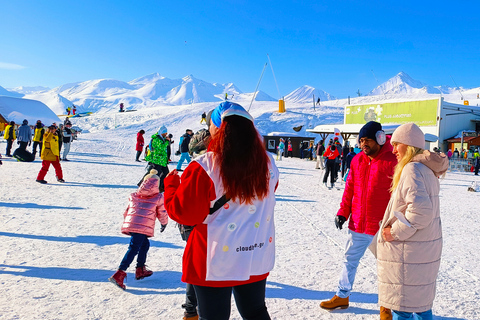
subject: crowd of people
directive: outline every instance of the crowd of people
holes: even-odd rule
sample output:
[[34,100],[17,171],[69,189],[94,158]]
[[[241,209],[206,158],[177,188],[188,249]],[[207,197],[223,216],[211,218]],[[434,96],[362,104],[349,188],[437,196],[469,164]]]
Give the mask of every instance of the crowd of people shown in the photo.
[[[170,218],[176,222],[186,244],[183,257],[182,281],[187,283],[183,319],[229,319],[231,310],[231,297],[233,293],[240,315],[245,319],[270,319],[265,300],[266,280],[275,263],[275,194],[279,181],[279,171],[272,155],[268,153],[249,113],[240,105],[226,100],[205,115],[207,128],[194,133],[188,128],[179,141],[180,161],[171,173],[168,167],[173,139],[166,126],[162,125],[146,145],[147,172],[138,183],[138,190],[130,195],[121,232],[131,237],[128,248],[116,271],[108,280],[125,290],[126,271],[136,257],[135,280],[153,276],[153,271],[146,267],[149,240],[154,234],[155,220],[159,220],[163,233]],[[448,169],[449,160],[446,154],[425,150],[424,132],[413,123],[400,125],[391,136],[385,134],[380,123],[371,120],[361,128],[358,136],[359,152],[345,143],[343,147],[337,139],[307,145],[311,158],[316,155],[316,168],[325,170],[323,181],[327,187],[332,187],[341,172],[345,180],[345,188],[339,208],[332,222],[339,231],[348,222],[348,236],[343,255],[343,264],[335,294],[332,298],[321,302],[320,308],[328,310],[348,308],[359,261],[369,248],[377,258],[380,319],[412,319],[414,314],[421,319],[433,319],[432,308],[442,249],[442,235],[439,196],[439,179]],[[66,121],[62,129],[53,124],[46,128],[38,120],[32,133],[26,119],[17,131],[12,123],[5,131],[8,156],[16,138],[22,151],[33,141],[33,155],[39,146],[42,166],[36,180],[42,185],[51,163],[59,182],[64,182],[60,160],[66,161],[71,140],[71,123]],[[136,162],[145,148],[144,129],[137,133]],[[278,162],[292,143],[280,139]],[[63,158],[59,157],[63,142],[64,148]],[[188,166],[182,170],[184,160]]]
[[[182,236],[187,242],[183,258],[182,281],[187,283],[184,319],[228,319],[230,314],[230,300],[233,292],[241,316],[246,319],[270,319],[265,302],[265,289],[266,279],[274,264],[275,233],[273,228],[274,214],[274,195],[278,182],[279,172],[271,155],[267,153],[253,123],[253,117],[239,105],[226,100],[205,117],[208,129],[195,133],[188,128],[180,140],[179,151],[188,166],[180,177],[181,161],[175,170],[169,173],[167,152],[168,132],[164,125],[152,137],[147,149],[148,172],[139,183],[139,190],[131,195],[122,231],[132,237],[128,250],[117,271],[109,280],[125,290],[123,281],[126,269],[138,254],[135,278],[149,277],[153,272],[144,267],[149,237],[153,235],[152,220],[159,219],[164,231],[167,215],[178,224]],[[346,182],[342,200],[334,221],[335,228],[341,230],[348,221],[348,237],[343,258],[343,265],[335,295],[329,300],[321,302],[320,307],[327,310],[349,308],[349,301],[360,260],[368,248],[377,256],[379,293],[380,319],[411,319],[414,314],[421,319],[432,319],[432,308],[442,249],[442,237],[439,211],[439,178],[445,174],[449,161],[444,153],[426,151],[424,134],[419,127],[412,123],[399,126],[391,137],[385,134],[380,123],[370,121],[362,127],[358,135],[359,153],[346,143],[342,146],[336,138],[326,144],[322,141],[314,147],[309,146],[317,156],[316,168],[325,170],[323,181],[332,185],[341,173]],[[280,139],[276,161],[281,160],[291,142]],[[134,205],[141,193],[150,206]],[[241,140],[243,148],[235,148]],[[148,216],[149,224],[141,223]],[[142,224],[142,230],[134,228]],[[141,151],[144,145],[137,144]],[[244,172],[252,173],[245,177]]]
[[[4,138],[7,142],[6,151],[6,157],[15,157],[17,161],[26,162],[30,162],[34,161],[37,155],[38,148],[38,155],[42,160],[42,166],[36,180],[38,183],[47,184],[45,177],[51,164],[55,168],[56,178],[58,182],[64,182],[62,169],[59,161],[70,161],[67,157],[69,153],[71,144],[74,138],[74,132],[72,128],[72,124],[67,117],[64,123],[58,126],[55,122],[47,127],[39,119],[34,126],[30,126],[27,119],[24,119],[21,126],[16,129],[16,125],[14,121],[9,122],[4,131]],[[12,148],[16,139],[18,146],[12,154]],[[63,156],[61,154],[62,146],[64,147]],[[31,152],[26,148],[32,146]]]

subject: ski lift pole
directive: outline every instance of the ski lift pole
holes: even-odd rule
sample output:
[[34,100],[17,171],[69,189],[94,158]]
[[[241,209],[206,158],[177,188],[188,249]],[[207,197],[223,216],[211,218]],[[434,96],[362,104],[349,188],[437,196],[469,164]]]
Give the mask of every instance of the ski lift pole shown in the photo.
[[271,68],[274,79],[277,89],[279,97],[280,100],[282,98],[280,94],[279,87],[278,89],[278,84],[274,73],[273,66],[270,59],[269,55],[267,53],[267,55]]
[[247,111],[248,113],[254,100],[257,92],[257,90],[259,86],[263,76],[265,69],[267,65],[267,64],[266,62],[264,66],[260,77],[254,92],[252,98],[250,105]]

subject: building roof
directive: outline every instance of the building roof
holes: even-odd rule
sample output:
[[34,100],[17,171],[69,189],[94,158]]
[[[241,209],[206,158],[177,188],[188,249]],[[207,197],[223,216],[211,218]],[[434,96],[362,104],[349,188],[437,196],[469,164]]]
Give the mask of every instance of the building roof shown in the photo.
[[37,120],[41,120],[43,124],[50,124],[54,122],[61,122],[57,115],[46,105],[40,101],[27,99],[10,97],[4,96],[0,96],[0,113],[7,122],[13,121],[17,124],[22,124],[23,120],[27,119],[30,125],[34,125]]

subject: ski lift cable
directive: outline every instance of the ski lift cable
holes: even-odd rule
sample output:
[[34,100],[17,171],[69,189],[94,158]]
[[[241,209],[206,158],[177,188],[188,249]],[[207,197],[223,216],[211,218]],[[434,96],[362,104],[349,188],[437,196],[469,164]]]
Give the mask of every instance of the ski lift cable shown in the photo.
[[279,90],[277,81],[274,73],[273,66],[270,59],[268,52],[267,54],[268,60],[270,64],[272,72],[274,79],[277,89],[279,97],[280,100],[281,98],[280,92]]
[[[377,83],[378,86],[379,82],[372,68],[371,71]],[[384,96],[386,99],[386,95],[384,91],[382,86],[380,85],[379,84],[380,89],[381,89]]]
[[257,93],[257,90],[259,86],[263,76],[265,69],[267,65],[267,63],[266,62],[264,66],[260,77],[254,92],[252,96],[252,99],[249,107],[247,111],[248,113],[250,109]]
[[459,91],[460,94],[462,98],[463,101],[464,99],[464,98],[461,92],[461,91],[460,87],[458,87],[458,86],[455,81],[453,77],[450,75],[451,78],[455,85],[455,86],[459,88]]

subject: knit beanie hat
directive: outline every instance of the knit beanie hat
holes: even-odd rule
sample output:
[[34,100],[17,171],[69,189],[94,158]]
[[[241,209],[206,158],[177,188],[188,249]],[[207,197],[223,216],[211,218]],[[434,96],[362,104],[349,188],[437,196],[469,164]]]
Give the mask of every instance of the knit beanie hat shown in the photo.
[[23,120],[23,125],[28,125],[28,120],[26,119]]
[[361,129],[358,137],[359,139],[363,138],[367,138],[372,139],[376,141],[376,133],[381,130],[382,130],[382,127],[380,123],[373,121],[366,123]]
[[420,128],[416,124],[412,123],[407,123],[398,127],[394,132],[391,139],[391,143],[395,142],[423,149],[425,148],[425,138],[424,134]]
[[143,181],[145,181],[151,178],[156,178],[154,179],[160,180],[159,176],[157,175],[158,171],[154,169],[151,169],[149,173],[150,174],[148,174],[144,177]]
[[168,132],[166,127],[163,125],[159,128],[158,133],[160,135],[164,134]]
[[216,127],[220,128],[222,120],[226,117],[235,115],[243,117],[248,119],[253,122],[253,118],[241,105],[227,101],[220,103],[220,105],[214,109],[211,116],[211,120]]

